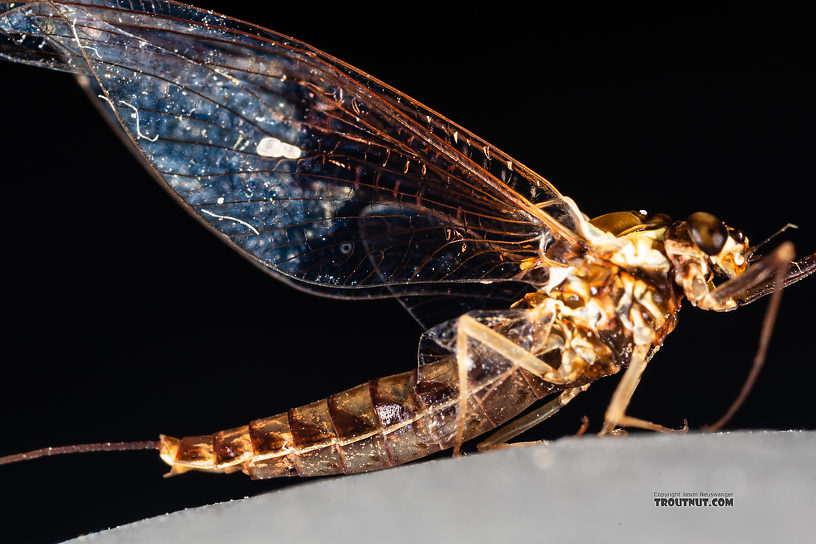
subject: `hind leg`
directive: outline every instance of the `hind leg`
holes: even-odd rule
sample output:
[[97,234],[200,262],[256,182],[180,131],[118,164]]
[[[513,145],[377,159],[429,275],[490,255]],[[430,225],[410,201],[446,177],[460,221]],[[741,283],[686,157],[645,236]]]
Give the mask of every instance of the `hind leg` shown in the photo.
[[556,413],[580,393],[588,388],[588,384],[582,387],[572,388],[562,392],[559,396],[533,411],[512,421],[493,434],[483,441],[479,443],[477,447],[479,451],[483,451],[508,446],[507,442],[520,434],[541,423]]
[[[467,375],[472,363],[468,349],[468,341],[472,338],[508,360],[512,361],[514,368],[523,368],[537,376],[551,376],[555,374],[555,369],[505,336],[465,314],[458,319],[455,348],[455,352],[457,363],[459,391],[459,403],[457,413],[457,428],[454,446],[454,456],[458,455],[464,438],[465,417],[467,409],[467,404],[470,393]],[[552,414],[539,418],[542,420]],[[549,333],[547,327],[544,335]],[[554,410],[560,409],[563,403]]]

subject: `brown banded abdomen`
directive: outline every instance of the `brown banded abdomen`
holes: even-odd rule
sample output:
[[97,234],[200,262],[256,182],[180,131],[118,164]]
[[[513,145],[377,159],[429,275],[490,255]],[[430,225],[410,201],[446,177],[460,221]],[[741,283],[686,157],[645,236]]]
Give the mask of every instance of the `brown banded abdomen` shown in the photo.
[[[161,457],[173,467],[171,474],[194,470],[229,472],[241,470],[254,478],[269,478],[285,476],[314,476],[371,471],[412,461],[452,446],[455,439],[458,401],[458,376],[455,358],[448,357],[422,366],[417,370],[374,380],[318,401],[269,418],[252,421],[249,425],[209,435],[179,439],[162,436]],[[472,438],[509,420],[537,400],[552,393],[556,387],[519,368],[512,368],[491,378],[470,380],[464,434],[465,439]]]

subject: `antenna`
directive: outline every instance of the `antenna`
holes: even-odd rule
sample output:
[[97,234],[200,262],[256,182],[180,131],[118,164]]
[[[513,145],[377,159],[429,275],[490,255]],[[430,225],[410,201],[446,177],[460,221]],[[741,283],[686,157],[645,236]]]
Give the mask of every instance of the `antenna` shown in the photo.
[[764,240],[758,244],[749,248],[748,253],[752,257],[748,259],[750,261],[754,254],[762,247],[770,242],[784,232],[789,229],[798,229],[799,227],[792,223],[788,223],[782,227],[774,233],[769,236]]
[[110,442],[81,444],[57,447],[50,447],[34,450],[27,452],[0,457],[0,465],[8,464],[35,459],[42,457],[57,455],[77,453],[85,453],[109,451],[128,451],[139,450],[160,449],[160,441],[134,441],[132,442]]

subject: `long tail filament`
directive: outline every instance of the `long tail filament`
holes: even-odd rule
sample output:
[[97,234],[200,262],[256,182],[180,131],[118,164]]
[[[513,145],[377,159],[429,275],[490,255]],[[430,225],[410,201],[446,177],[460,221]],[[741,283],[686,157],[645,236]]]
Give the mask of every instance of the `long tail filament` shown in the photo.
[[57,447],[49,447],[16,454],[0,457],[0,465],[35,459],[48,456],[75,453],[83,453],[109,451],[123,451],[160,449],[160,441],[135,441],[133,442],[110,442],[81,444]]

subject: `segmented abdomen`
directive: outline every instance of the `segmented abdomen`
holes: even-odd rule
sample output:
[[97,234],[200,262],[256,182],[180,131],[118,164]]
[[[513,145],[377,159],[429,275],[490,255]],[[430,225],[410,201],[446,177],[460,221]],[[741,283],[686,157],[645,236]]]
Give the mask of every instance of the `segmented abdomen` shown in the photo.
[[[457,409],[459,402],[457,365],[454,357],[446,357],[420,366],[418,370],[378,379],[273,417],[253,421],[249,425],[209,435],[179,439],[162,436],[161,457],[174,468],[171,473],[199,470],[218,472],[242,471],[254,478],[270,478],[284,476],[313,476],[370,471],[405,463],[453,446],[456,433]],[[511,366],[505,372],[479,377],[470,372],[464,438],[469,439],[509,420],[538,399],[553,392],[556,387],[520,368]]]

